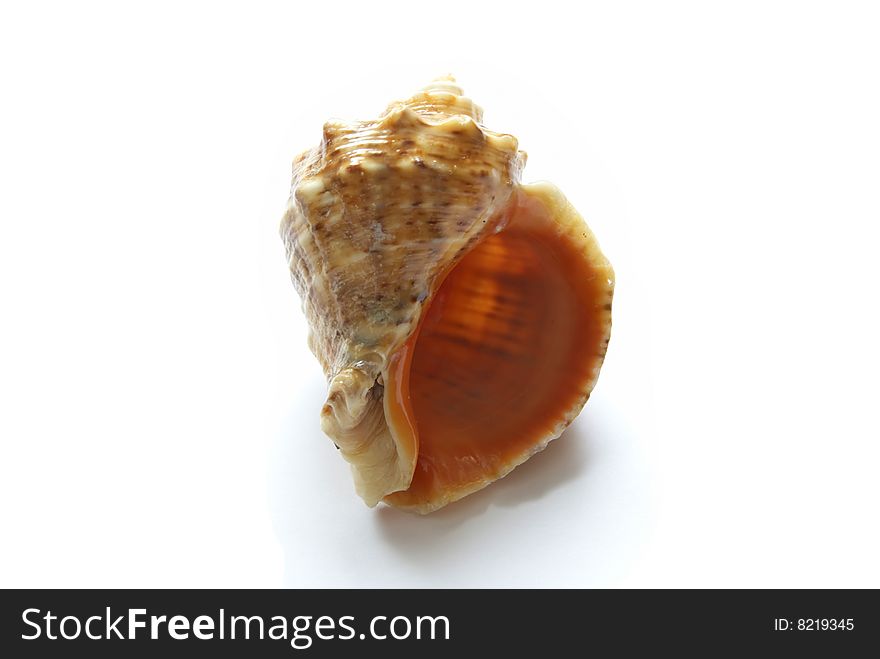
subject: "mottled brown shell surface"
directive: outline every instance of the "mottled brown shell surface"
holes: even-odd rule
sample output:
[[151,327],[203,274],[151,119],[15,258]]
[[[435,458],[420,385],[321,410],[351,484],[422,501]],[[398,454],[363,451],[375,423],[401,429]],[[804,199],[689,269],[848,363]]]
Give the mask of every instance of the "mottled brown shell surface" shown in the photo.
[[[376,121],[326,123],[320,145],[294,160],[292,193],[281,231],[288,255],[291,275],[310,326],[309,344],[329,379],[329,393],[321,414],[322,427],[352,466],[357,493],[371,506],[382,500],[421,512],[432,510],[486,484],[481,481],[408,500],[406,496],[390,497],[410,489],[419,464],[419,427],[410,403],[409,380],[410,360],[419,354],[413,340],[441,284],[463,256],[506,227],[518,199],[545,197],[544,207],[555,205],[552,235],[570,235],[587,262],[598,264],[609,295],[600,302],[607,316],[597,319],[607,345],[613,275],[586,226],[564,199],[549,187],[529,189],[518,184],[525,158],[513,136],[491,132],[481,125],[482,111],[450,80],[439,80],[405,101],[393,104]],[[576,396],[581,406],[595,381],[601,360]],[[574,417],[568,409],[553,426],[556,434]],[[516,464],[486,473],[486,483],[512,469]],[[549,440],[537,437],[529,455]]]

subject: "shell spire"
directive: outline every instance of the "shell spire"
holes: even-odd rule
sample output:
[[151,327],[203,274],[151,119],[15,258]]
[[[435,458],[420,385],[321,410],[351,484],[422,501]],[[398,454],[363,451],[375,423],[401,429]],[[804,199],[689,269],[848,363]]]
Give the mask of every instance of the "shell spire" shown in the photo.
[[401,106],[405,107],[424,116],[429,120],[435,115],[439,117],[450,116],[464,116],[469,117],[478,123],[482,122],[483,110],[469,98],[464,96],[462,88],[457,84],[453,76],[447,75],[435,79],[414,95],[407,100],[389,105],[389,112]]
[[423,91],[426,93],[443,92],[452,94],[456,96],[463,96],[463,91],[452,74],[446,74],[436,78],[423,87]]

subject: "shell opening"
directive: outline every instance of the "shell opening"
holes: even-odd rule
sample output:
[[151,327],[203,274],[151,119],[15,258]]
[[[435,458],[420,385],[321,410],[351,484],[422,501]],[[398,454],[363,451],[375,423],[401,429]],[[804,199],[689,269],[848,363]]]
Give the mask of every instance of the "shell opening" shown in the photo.
[[507,223],[487,234],[441,278],[416,331],[390,361],[385,392],[386,419],[397,434],[406,433],[419,452],[409,489],[387,495],[385,502],[426,513],[464,496],[501,477],[560,434],[583,406],[604,357],[610,319],[609,272],[583,253],[592,237],[582,233],[573,241],[569,227],[559,221],[559,211],[544,193],[520,189],[511,197]]

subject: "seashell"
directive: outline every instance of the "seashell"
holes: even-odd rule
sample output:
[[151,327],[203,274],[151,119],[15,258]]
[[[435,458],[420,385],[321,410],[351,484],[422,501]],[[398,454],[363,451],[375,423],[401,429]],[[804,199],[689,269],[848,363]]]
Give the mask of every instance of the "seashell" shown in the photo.
[[329,380],[329,390],[320,425],[352,467],[356,491],[370,507],[382,502],[425,514],[474,492],[506,474],[558,437],[582,409],[596,382],[609,340],[614,273],[586,224],[557,188],[545,183],[522,185],[519,178],[526,158],[514,137],[485,129],[481,111],[449,77],[435,81],[406,101],[394,103],[375,121],[326,123],[320,145],[294,159],[291,197],[281,228],[293,281],[310,325],[309,344]]

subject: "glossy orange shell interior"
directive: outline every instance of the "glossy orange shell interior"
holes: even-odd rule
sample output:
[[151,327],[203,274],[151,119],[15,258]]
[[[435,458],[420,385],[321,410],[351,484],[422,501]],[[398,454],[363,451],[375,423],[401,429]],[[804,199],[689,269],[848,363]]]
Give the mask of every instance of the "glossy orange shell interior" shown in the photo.
[[408,442],[418,456],[410,488],[385,496],[387,504],[424,511],[447,504],[501,477],[561,432],[572,409],[578,411],[588,395],[583,384],[592,381],[605,355],[610,307],[608,274],[586,258],[580,245],[563,235],[541,198],[517,190],[505,210],[495,218],[496,227],[437,280],[436,289],[416,331],[390,359],[385,392],[386,417],[398,428],[398,442]]

